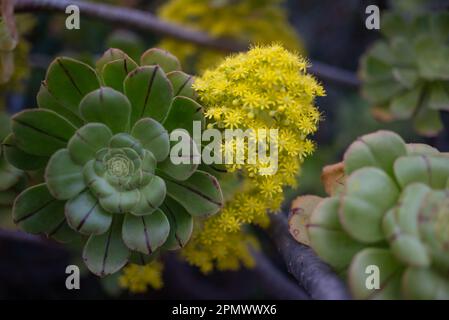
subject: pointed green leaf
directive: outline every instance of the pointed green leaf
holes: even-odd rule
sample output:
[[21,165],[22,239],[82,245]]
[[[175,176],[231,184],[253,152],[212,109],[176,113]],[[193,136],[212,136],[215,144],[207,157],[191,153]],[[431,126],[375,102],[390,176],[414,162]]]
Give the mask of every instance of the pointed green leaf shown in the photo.
[[55,59],[49,67],[46,76],[46,81],[48,90],[57,101],[75,114],[79,114],[78,106],[83,97],[90,92],[99,88],[100,86],[96,73],[91,67],[84,63],[70,58],[61,57]]
[[155,48],[151,48],[144,53],[141,57],[141,65],[143,66],[148,65],[146,66],[158,65],[162,68],[165,73],[168,73],[174,71],[181,70],[180,62],[176,57],[167,51],[161,49]]
[[107,87],[103,87],[92,92],[84,97],[80,104],[80,111],[83,118],[89,122],[97,122],[102,123],[109,127],[113,133],[127,132],[129,130],[131,107],[129,100],[120,92]]
[[25,231],[31,233],[44,233],[48,235],[53,233],[65,222],[64,209],[64,201],[60,201],[54,198],[49,192],[45,184],[40,184],[29,188],[22,192],[16,199],[13,208],[13,216],[14,222],[18,224]]
[[144,118],[135,123],[134,127],[132,128],[131,135],[140,141],[143,147],[144,148],[152,152],[157,161],[159,162],[165,159],[169,154],[169,148],[170,148],[168,132],[160,123],[150,118]]
[[123,84],[124,80],[131,71],[135,70],[138,66],[132,59],[126,56],[125,58],[109,62],[103,67],[101,75],[102,75],[103,81],[105,85],[111,87],[117,91],[124,92]]
[[136,69],[128,75],[124,82],[125,93],[131,103],[132,108],[131,119],[131,124],[133,124],[141,118],[150,117],[160,122],[165,118],[171,103],[173,96],[173,89],[171,84],[159,66],[147,66],[145,67],[140,67]]
[[14,134],[11,133],[10,135],[6,137],[2,144],[3,148],[3,153],[7,161],[15,167],[22,170],[37,170],[45,167],[48,161],[48,157],[35,156],[25,152],[17,147],[17,145],[15,141]]
[[382,219],[385,213],[396,204],[399,193],[399,191],[393,179],[389,177],[386,173],[376,168],[368,167],[356,171],[349,176],[346,182],[344,192],[341,197],[341,205],[339,209],[340,220],[344,229],[355,239],[364,243],[374,243],[384,239],[384,235],[382,231]]
[[91,194],[89,190],[86,190],[68,201],[65,206],[65,214],[67,221],[71,228],[85,235],[99,235],[105,233],[110,228],[112,221],[112,215],[107,212],[99,205],[99,201]]
[[55,98],[49,91],[47,85],[44,80],[41,85],[40,89],[37,95],[37,104],[39,108],[52,110],[68,120],[77,127],[82,126],[84,122],[79,115],[78,109],[71,108],[67,107],[62,103]]
[[108,232],[100,235],[91,235],[84,248],[83,253],[83,258],[89,270],[100,277],[115,273],[125,266],[128,261],[130,251],[123,242],[121,233],[123,218],[120,216],[114,216],[113,222]]
[[31,154],[41,156],[50,156],[56,151],[62,148],[65,148],[70,137],[75,133],[76,129],[73,125],[53,111],[41,109],[25,110],[17,114],[12,119],[12,130],[18,147],[24,151]]
[[170,81],[173,87],[174,91],[174,96],[182,96],[190,98],[194,100],[198,97],[195,91],[192,86],[194,81],[194,77],[185,73],[181,71],[174,71],[167,74],[167,77]]
[[[396,260],[388,249],[371,248],[367,248],[357,254],[354,258],[349,269],[349,283],[350,291],[356,299],[384,299],[388,300],[399,299],[401,298],[400,289],[400,285],[403,268],[400,263]],[[366,271],[370,266],[374,266],[372,273],[378,271],[378,275],[380,279],[379,284],[379,289],[372,289],[366,284],[371,284],[369,276]]]
[[82,190],[86,188],[86,184],[84,183],[83,172],[83,167],[72,161],[68,149],[61,149],[54,154],[50,159],[46,168],[45,175],[47,186],[51,194],[58,200],[67,200],[79,194]]
[[163,248],[169,250],[176,250],[185,247],[191,236],[193,231],[193,217],[178,203],[171,198],[167,197],[162,206],[162,208],[166,215],[168,219],[170,226],[170,232],[166,241]]
[[70,153],[71,158],[78,164],[83,165],[88,161],[95,158],[96,152],[102,148],[107,147],[109,141],[112,137],[112,133],[110,129],[105,125],[101,123],[89,123],[76,131],[75,135],[70,139],[67,147]]
[[140,252],[144,254],[152,254],[155,250],[163,245],[167,238],[170,230],[169,221],[163,212],[159,209],[158,209],[149,215],[139,217],[129,214],[125,215],[125,218],[122,229],[123,239],[125,243],[131,250]]
[[176,129],[184,129],[188,131],[191,136],[193,135],[193,121],[199,121],[203,129],[204,125],[204,117],[203,110],[202,106],[193,100],[186,97],[179,96],[174,98],[168,114],[166,118],[163,123],[164,127],[170,132]]
[[167,191],[168,195],[179,203],[193,216],[208,216],[216,213],[223,207],[223,197],[220,186],[215,177],[203,171],[196,171],[190,178],[185,181],[179,181],[169,178],[164,179],[166,183]]

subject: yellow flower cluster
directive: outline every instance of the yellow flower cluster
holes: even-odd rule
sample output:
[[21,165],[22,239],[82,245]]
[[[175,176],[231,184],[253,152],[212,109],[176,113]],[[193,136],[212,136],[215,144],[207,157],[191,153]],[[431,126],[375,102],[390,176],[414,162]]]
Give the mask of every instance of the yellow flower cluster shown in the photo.
[[[222,212],[214,217],[207,219],[182,253],[189,262],[199,267],[205,272],[212,270],[214,265],[220,269],[237,269],[240,261],[248,267],[253,263],[248,250],[248,237],[241,231],[244,224],[257,224],[265,227],[269,223],[267,211],[276,212],[284,199],[283,187],[294,186],[304,158],[314,152],[314,143],[307,137],[316,131],[321,116],[314,104],[315,97],[325,95],[323,87],[311,76],[306,73],[307,62],[296,54],[291,53],[279,45],[253,47],[249,52],[228,57],[216,69],[205,72],[203,76],[197,79],[194,85],[205,108],[210,127],[225,129],[238,128],[244,130],[250,129],[254,132],[258,129],[278,129],[278,169],[273,175],[259,175],[259,169],[265,165],[258,163],[254,164],[226,165],[229,172],[237,172],[244,179],[241,188],[231,200],[227,202]],[[229,146],[224,145],[224,153],[228,150]]]
[[[267,44],[277,41],[283,44],[290,50],[303,51],[303,47],[294,29],[289,25],[285,10],[282,7],[282,0],[246,0],[242,1],[228,0],[170,0],[160,8],[158,15],[163,19],[207,33],[214,37],[224,37],[254,44]],[[204,70],[215,65],[224,57],[224,53],[213,50],[207,50],[190,43],[166,38],[159,46],[175,54],[185,66],[190,66],[194,68],[186,71]]]
[[156,260],[146,265],[141,265],[131,264],[124,268],[122,274],[119,279],[119,285],[123,288],[127,289],[133,293],[142,293],[147,291],[147,287],[149,286],[155,289],[159,289],[163,287],[162,274],[163,268],[163,264]]

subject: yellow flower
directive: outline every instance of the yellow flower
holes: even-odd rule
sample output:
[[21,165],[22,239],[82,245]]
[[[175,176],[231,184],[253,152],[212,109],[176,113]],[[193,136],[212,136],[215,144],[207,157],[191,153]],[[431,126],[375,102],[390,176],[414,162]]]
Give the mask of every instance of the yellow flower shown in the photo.
[[[269,46],[256,46],[246,53],[233,55],[227,58],[213,70],[209,70],[196,80],[194,85],[210,119],[217,122],[217,127],[224,129],[240,128],[244,131],[248,129],[278,129],[279,134],[278,149],[278,169],[273,175],[261,175],[260,169],[268,166],[262,162],[227,165],[227,170],[241,177],[242,181],[239,191],[227,202],[222,212],[206,221],[201,227],[201,232],[196,232],[182,254],[189,262],[200,267],[202,271],[209,272],[215,267],[221,270],[235,270],[239,265],[250,266],[254,263],[249,250],[255,241],[244,232],[244,224],[255,224],[265,227],[269,224],[268,211],[277,212],[284,200],[283,187],[296,185],[296,177],[299,172],[304,158],[312,153],[315,146],[308,136],[316,131],[321,116],[314,104],[315,96],[324,95],[324,90],[315,79],[306,73],[306,60],[276,44]],[[236,147],[235,141],[227,141],[222,144],[223,153],[235,153]],[[222,83],[226,83],[226,91],[221,91]],[[245,141],[244,149],[246,154],[248,146]],[[212,116],[219,113],[220,117]]]
[[160,289],[163,285],[162,276],[163,266],[161,262],[157,261],[154,261],[146,265],[140,266],[142,265],[131,264],[124,268],[123,273],[119,279],[119,285],[123,288],[125,288],[134,293],[142,293],[147,291],[147,287],[149,286],[155,289]]

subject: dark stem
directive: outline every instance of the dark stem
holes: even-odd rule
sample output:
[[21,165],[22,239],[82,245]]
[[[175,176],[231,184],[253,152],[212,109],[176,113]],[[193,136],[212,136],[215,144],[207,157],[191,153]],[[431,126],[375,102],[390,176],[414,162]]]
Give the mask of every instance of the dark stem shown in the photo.
[[310,247],[301,244],[295,241],[290,235],[288,231],[287,218],[281,213],[271,216],[271,225],[270,229],[272,237],[282,256],[287,266],[289,272],[296,278],[299,283],[306,291],[312,299],[343,300],[350,299],[350,295],[346,287],[340,278],[331,270],[330,266],[320,260]]

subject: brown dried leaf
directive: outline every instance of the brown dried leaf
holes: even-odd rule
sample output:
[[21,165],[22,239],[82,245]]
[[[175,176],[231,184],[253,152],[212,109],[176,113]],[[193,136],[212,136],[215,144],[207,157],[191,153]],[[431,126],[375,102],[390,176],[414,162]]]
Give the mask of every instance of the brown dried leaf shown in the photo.
[[311,195],[305,195],[297,198],[293,201],[290,212],[288,221],[289,225],[289,231],[293,238],[300,243],[307,245],[310,245],[310,242],[307,231],[307,226],[309,223],[311,214],[315,208],[318,204],[323,198],[317,196]]
[[344,186],[346,178],[344,171],[344,164],[345,163],[341,162],[336,164],[325,166],[322,171],[321,180],[325,189],[326,193],[332,196],[339,192]]

